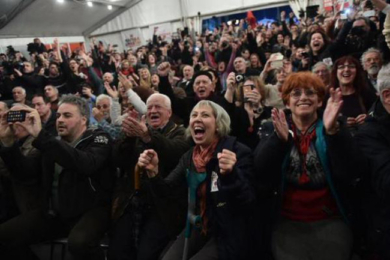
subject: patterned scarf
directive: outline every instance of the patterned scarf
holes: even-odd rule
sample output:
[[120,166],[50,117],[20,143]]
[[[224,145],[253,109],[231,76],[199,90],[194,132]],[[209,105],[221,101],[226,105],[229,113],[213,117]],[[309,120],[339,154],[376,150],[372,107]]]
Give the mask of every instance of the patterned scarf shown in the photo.
[[299,179],[299,184],[301,185],[306,184],[311,181],[307,173],[306,162],[306,157],[309,150],[310,144],[312,141],[316,136],[316,122],[308,128],[308,130],[304,133],[299,131],[294,124],[291,124],[291,127],[294,134],[294,142],[300,156],[301,166],[301,171],[302,171],[301,175]]
[[[212,157],[219,140],[218,139],[213,142],[207,147],[202,150],[201,149],[199,145],[195,146],[193,153],[192,159],[197,172],[200,173],[206,172],[206,166]],[[200,198],[200,213],[202,220],[202,233],[207,235],[207,231],[208,219],[205,213],[206,213],[206,199],[207,187],[206,182],[203,182],[200,186],[198,190],[198,195]]]

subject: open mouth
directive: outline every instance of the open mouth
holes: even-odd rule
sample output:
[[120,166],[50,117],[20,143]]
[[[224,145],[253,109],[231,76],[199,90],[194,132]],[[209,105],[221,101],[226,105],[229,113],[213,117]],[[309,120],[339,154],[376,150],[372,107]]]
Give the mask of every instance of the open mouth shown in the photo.
[[153,122],[154,122],[160,119],[160,116],[155,114],[150,116],[150,121]]
[[352,75],[349,73],[344,73],[343,72],[342,77],[346,79],[350,79]]
[[205,129],[202,127],[198,126],[197,125],[194,129],[195,138],[198,139],[203,137],[205,133]]
[[206,90],[204,89],[199,89],[198,93],[199,91],[199,95],[200,93],[201,95],[205,94]]

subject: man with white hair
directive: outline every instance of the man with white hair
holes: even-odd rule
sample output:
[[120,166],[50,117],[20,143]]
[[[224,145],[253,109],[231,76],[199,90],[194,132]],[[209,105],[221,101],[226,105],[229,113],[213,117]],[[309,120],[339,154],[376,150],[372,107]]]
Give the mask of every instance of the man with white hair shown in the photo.
[[14,103],[26,104],[26,91],[23,87],[19,86],[15,87],[12,90],[13,99]]
[[187,205],[184,200],[182,204],[175,202],[185,199],[186,190],[176,192],[170,199],[157,198],[148,188],[148,184],[144,177],[139,180],[139,171],[135,168],[139,155],[146,149],[153,149],[157,152],[162,164],[160,169],[164,178],[175,168],[181,157],[189,148],[189,144],[186,140],[184,127],[175,124],[170,118],[172,114],[171,101],[165,94],[154,93],[147,100],[147,114],[140,120],[137,113],[130,114],[123,122],[122,129],[126,136],[114,146],[114,155],[116,166],[122,170],[121,187],[130,185],[119,194],[114,194],[114,210],[113,214],[114,222],[108,255],[108,259],[157,259],[170,240],[176,237],[183,227],[186,209],[183,205]]
[[383,64],[383,60],[382,53],[377,49],[373,48],[369,48],[368,50],[364,52],[361,58],[361,62],[363,67],[367,74],[367,78],[368,84],[372,89],[376,91],[377,79],[378,74]]
[[380,97],[374,104],[371,109],[364,125],[360,128],[356,137],[362,150],[368,159],[370,170],[370,184],[374,186],[371,189],[373,192],[368,214],[371,216],[370,223],[371,223],[368,236],[373,240],[371,244],[375,246],[374,250],[383,259],[390,259],[390,236],[387,235],[390,233],[390,64],[387,64],[379,71],[378,78],[377,90]]

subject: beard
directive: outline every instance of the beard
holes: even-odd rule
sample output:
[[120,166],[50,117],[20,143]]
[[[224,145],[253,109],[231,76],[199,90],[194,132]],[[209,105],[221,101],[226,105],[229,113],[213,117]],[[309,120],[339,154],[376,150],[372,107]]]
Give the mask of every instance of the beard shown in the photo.
[[378,73],[380,69],[378,65],[373,65],[372,67],[367,70],[367,73],[370,75],[374,75],[378,74]]

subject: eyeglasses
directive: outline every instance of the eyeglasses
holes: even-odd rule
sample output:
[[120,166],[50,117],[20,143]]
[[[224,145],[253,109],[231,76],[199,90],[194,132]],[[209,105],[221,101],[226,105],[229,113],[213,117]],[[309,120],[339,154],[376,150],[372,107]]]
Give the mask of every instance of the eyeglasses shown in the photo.
[[352,69],[356,69],[356,65],[354,64],[351,64],[347,65],[338,65],[337,68],[339,70],[344,70],[345,68]]
[[100,109],[99,110],[103,108],[104,109],[108,109],[109,107],[109,106],[105,104],[103,105],[99,105],[95,106],[98,108],[96,109]]
[[313,98],[317,93],[318,92],[312,89],[295,89],[290,92],[290,96],[295,99],[299,99],[302,95],[303,91],[304,92],[306,97],[311,98]]

